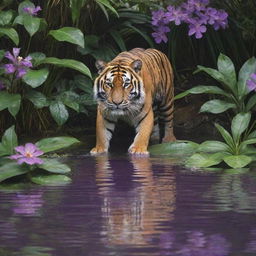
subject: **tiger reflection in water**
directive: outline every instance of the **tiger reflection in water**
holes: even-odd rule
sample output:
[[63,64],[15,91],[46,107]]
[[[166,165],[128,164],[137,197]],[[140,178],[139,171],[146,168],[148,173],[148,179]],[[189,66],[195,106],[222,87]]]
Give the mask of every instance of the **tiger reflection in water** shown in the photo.
[[[153,235],[160,234],[164,223],[173,219],[173,212],[175,209],[176,185],[174,177],[170,173],[170,160],[168,160],[168,169],[163,167],[164,173],[153,176],[151,159],[131,156],[131,168],[124,167],[122,161],[114,160],[110,162],[107,155],[95,157],[96,161],[96,183],[98,187],[99,194],[102,200],[101,209],[104,222],[103,227],[102,234],[106,243],[116,245],[126,244],[135,245],[148,245]],[[168,179],[165,177],[168,170]]]

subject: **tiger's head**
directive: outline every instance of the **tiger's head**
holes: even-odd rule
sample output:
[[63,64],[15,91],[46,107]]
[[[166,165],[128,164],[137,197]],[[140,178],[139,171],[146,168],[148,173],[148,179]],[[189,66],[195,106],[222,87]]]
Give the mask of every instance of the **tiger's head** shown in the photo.
[[142,61],[138,59],[133,61],[132,63],[128,65],[121,62],[109,63],[108,64],[102,61],[97,61],[96,66],[98,70],[99,76],[95,79],[94,88],[94,94],[95,98],[101,106],[103,106],[104,110],[112,114],[118,114],[123,115],[124,113],[135,112],[143,105],[145,98],[145,94],[143,82],[140,74],[142,66]]

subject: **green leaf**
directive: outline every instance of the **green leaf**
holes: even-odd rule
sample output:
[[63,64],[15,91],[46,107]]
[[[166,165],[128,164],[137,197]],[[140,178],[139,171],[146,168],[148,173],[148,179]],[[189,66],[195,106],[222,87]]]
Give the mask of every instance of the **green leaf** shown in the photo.
[[18,141],[17,136],[15,130],[15,126],[13,125],[5,131],[3,136],[2,139],[2,144],[1,144],[4,149],[6,153],[6,155],[10,155],[14,153],[14,148],[18,145]]
[[235,146],[235,144],[232,137],[229,132],[224,129],[223,127],[216,123],[215,122],[215,126],[218,130],[226,142],[230,147],[231,148],[233,149]]
[[208,101],[201,106],[200,111],[201,112],[207,112],[216,114],[225,112],[227,110],[233,108],[237,107],[236,106],[235,104],[231,103],[222,100],[214,99],[216,100],[212,100]]
[[223,158],[224,162],[230,166],[230,167],[235,168],[242,168],[248,165],[252,160],[252,158],[248,156],[244,155],[233,155],[231,156],[226,156]]
[[222,151],[227,152],[229,151],[229,146],[226,144],[222,142],[216,141],[206,141],[199,145],[199,146],[197,150],[199,152],[207,152],[209,153]]
[[32,57],[32,61],[33,67],[35,67],[39,65],[41,63],[39,62],[43,60],[47,57],[46,56],[44,53],[40,52],[33,52],[35,53],[30,53],[29,56]]
[[52,35],[56,40],[61,41],[65,41],[70,43],[75,44],[83,48],[84,48],[85,43],[84,42],[84,36],[81,30],[73,27],[63,27],[63,28],[56,30],[50,30],[49,35]]
[[19,36],[15,29],[11,28],[0,28],[0,35],[3,34],[10,38],[14,43],[17,47],[19,44]]
[[18,163],[10,162],[0,167],[0,182],[1,182],[7,179],[24,174],[28,172],[29,170],[26,166],[20,165],[16,164]]
[[194,153],[197,149],[198,148],[198,144],[193,142],[189,142],[177,141],[175,142],[165,143],[154,145],[149,147],[149,152],[153,155],[190,155]]
[[226,153],[221,152],[221,153],[210,154],[202,153],[197,153],[188,158],[188,159],[186,162],[186,166],[193,167],[208,167],[216,165],[223,161],[223,157],[224,157]]
[[218,58],[217,64],[218,68],[218,69],[224,76],[226,80],[226,83],[228,83],[230,88],[232,88],[233,93],[234,92],[238,89],[236,88],[237,82],[235,68],[233,63],[229,57],[223,54],[220,54]]
[[249,134],[247,138],[248,139],[256,138],[256,130],[255,130]]
[[238,85],[237,83],[238,89],[238,94],[240,98],[241,98],[249,93],[249,91],[246,84],[247,80],[249,79],[251,74],[256,72],[256,58],[254,57],[251,58],[245,62],[241,69],[240,69],[238,77]]
[[8,98],[10,98],[9,107],[8,105],[8,110],[12,115],[13,117],[17,117],[16,116],[20,109],[21,100],[21,96],[18,94],[11,94],[12,96]]
[[5,55],[5,51],[4,50],[0,50],[0,61],[2,61],[2,59],[3,59]]
[[63,164],[58,161],[59,160],[53,159],[45,159],[44,157],[43,162],[44,163],[37,166],[40,168],[46,170],[52,173],[56,173],[63,174],[68,173],[72,170],[65,164]]
[[220,88],[216,86],[210,86],[201,85],[194,87],[175,96],[175,100],[182,98],[188,95],[189,94],[200,94],[204,93],[213,94],[217,94],[225,96],[229,98],[230,98],[230,94],[225,92],[225,91]]
[[68,177],[64,175],[60,175],[56,174],[57,175],[51,174],[47,175],[37,175],[32,177],[31,180],[32,182],[40,185],[57,186],[69,184],[71,181],[72,180]]
[[36,144],[37,147],[41,150],[46,153],[49,152],[56,151],[56,150],[68,147],[80,141],[75,138],[71,137],[67,137],[63,136],[64,137],[58,137],[46,138],[39,140]]
[[195,72],[203,71],[205,72],[218,81],[229,86],[227,83],[227,82],[224,75],[219,71],[215,69],[209,68],[207,68],[203,66],[198,65],[198,70]]
[[247,129],[250,122],[251,116],[251,114],[249,113],[239,113],[233,118],[231,126],[231,129],[234,141],[237,142],[239,142],[240,137],[243,132]]
[[0,111],[4,109],[8,108],[9,112],[15,117],[19,110],[20,109],[21,97],[19,94],[11,94],[5,91],[1,91],[0,94]]
[[33,88],[35,88],[43,84],[47,78],[49,73],[49,70],[46,68],[42,68],[44,69],[36,70],[30,70],[24,75],[22,79],[25,83],[29,85]]
[[45,95],[40,92],[33,90],[31,90],[25,95],[27,99],[28,99],[34,104],[36,108],[40,108],[39,109],[44,107],[49,106],[49,103]]
[[253,107],[254,108],[256,104],[256,94],[253,94],[249,99],[246,105],[246,108],[245,108],[247,112],[251,111]]
[[79,95],[71,91],[67,91],[63,93],[60,98],[62,102],[63,103],[70,108],[71,108],[76,111],[78,112],[79,110],[79,105],[78,101],[79,99]]
[[115,9],[114,7],[113,9],[113,7],[108,0],[96,0],[96,2],[103,5],[109,9],[111,11],[118,17],[119,17],[118,13]]
[[65,106],[62,102],[58,101],[53,101],[55,102],[51,103],[49,107],[50,111],[51,114],[53,118],[59,126],[63,125],[67,120],[69,116],[69,114]]
[[137,33],[142,36],[151,48],[154,48],[154,44],[152,40],[148,35],[148,34],[142,31],[136,27],[132,25],[128,24],[130,25],[125,25],[129,28],[130,28]]
[[0,26],[5,26],[11,23],[13,16],[13,12],[10,10],[6,11],[2,11],[1,9],[0,16]]
[[41,20],[39,19],[41,18],[34,17],[30,15],[24,15],[23,18],[23,23],[25,28],[30,35],[32,37],[39,29]]
[[109,32],[119,47],[121,51],[125,51],[127,50],[125,44],[125,43],[120,33],[116,30],[112,30]]
[[242,148],[243,145],[256,144],[256,138],[251,138],[253,139],[249,139],[242,141],[241,146]]
[[52,57],[47,57],[49,58],[46,58],[41,61],[40,60],[40,64],[51,64],[62,67],[66,67],[77,70],[78,71],[85,75],[90,76],[88,77],[92,78],[91,73],[87,66],[85,65],[81,62],[71,59],[60,59]]

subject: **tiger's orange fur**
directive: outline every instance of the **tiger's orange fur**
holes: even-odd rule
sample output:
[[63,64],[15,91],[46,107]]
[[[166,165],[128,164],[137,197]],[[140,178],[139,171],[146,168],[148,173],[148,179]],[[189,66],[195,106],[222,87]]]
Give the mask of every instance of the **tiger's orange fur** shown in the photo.
[[103,153],[108,151],[109,143],[117,121],[121,118],[130,122],[136,128],[136,135],[132,144],[128,151],[133,154],[148,154],[147,148],[149,142],[150,136],[155,138],[160,136],[159,131],[159,123],[163,123],[164,131],[162,142],[167,142],[174,141],[175,137],[173,133],[173,104],[174,98],[173,77],[173,73],[171,65],[166,55],[155,49],[146,49],[136,48],[130,51],[121,53],[109,63],[105,63],[101,61],[96,62],[96,66],[99,71],[99,76],[95,79],[94,88],[94,93],[98,103],[96,130],[96,146],[91,150],[91,154]]

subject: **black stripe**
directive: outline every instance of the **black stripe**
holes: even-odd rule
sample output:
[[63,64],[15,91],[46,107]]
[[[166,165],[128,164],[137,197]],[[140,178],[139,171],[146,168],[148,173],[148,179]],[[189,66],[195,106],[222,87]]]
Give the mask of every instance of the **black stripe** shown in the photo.
[[107,131],[109,131],[113,136],[113,131],[111,129],[107,128],[106,127]]
[[112,120],[110,120],[104,117],[104,120],[110,123],[115,124],[116,122]]

